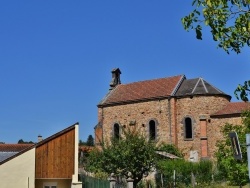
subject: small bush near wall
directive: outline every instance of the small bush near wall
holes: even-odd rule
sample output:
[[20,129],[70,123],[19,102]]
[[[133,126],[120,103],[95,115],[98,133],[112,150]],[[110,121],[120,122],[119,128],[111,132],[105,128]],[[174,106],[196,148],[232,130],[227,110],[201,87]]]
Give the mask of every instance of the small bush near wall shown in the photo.
[[158,162],[157,167],[157,173],[155,178],[157,187],[161,188],[162,187],[166,188],[169,187],[169,188],[174,187],[186,187],[194,185],[210,185],[212,182],[212,173],[213,165],[211,161],[200,161],[199,163],[195,163],[182,160],[163,160]]

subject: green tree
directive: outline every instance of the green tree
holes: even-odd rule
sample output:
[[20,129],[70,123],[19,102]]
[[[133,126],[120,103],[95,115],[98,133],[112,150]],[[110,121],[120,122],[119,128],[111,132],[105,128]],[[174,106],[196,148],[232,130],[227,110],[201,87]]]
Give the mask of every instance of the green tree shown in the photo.
[[79,146],[83,146],[86,145],[86,142],[85,142],[80,139],[79,142]]
[[194,10],[188,15],[182,18],[182,22],[186,30],[194,29],[196,32],[196,38],[202,40],[202,26],[203,24],[210,27],[212,36],[214,40],[218,42],[218,47],[223,48],[228,54],[230,50],[237,52],[235,53],[240,53],[242,48],[246,45],[250,47],[250,5],[249,7],[250,0],[193,0],[192,6],[195,6]]
[[92,135],[89,135],[87,139],[86,144],[88,146],[94,146],[94,139]]
[[[188,15],[182,18],[182,22],[185,30],[195,30],[197,39],[202,40],[202,29],[204,25],[209,27],[210,29],[213,40],[218,43],[218,47],[224,49],[228,54],[230,50],[239,53],[244,46],[250,46],[250,0],[193,0],[192,5],[194,8],[192,12]],[[239,97],[244,101],[248,101],[248,97],[247,97],[250,92],[250,79],[249,81],[245,81],[243,85],[239,84],[235,92],[236,97],[239,98]]]
[[34,144],[34,142],[30,141],[25,141],[22,139],[21,138],[18,142],[18,144]]
[[84,141],[80,139],[79,142],[79,146],[94,146],[94,139],[92,135],[89,135],[87,139],[87,141]]
[[23,139],[20,139],[18,142],[18,144],[23,144],[24,143]]
[[233,152],[231,146],[231,142],[229,138],[228,133],[233,131],[237,132],[237,134],[239,138],[239,142],[241,143],[245,143],[246,134],[249,133],[250,129],[250,112],[248,111],[249,112],[244,112],[242,115],[243,121],[243,125],[238,125],[226,124],[226,125],[222,127],[222,132],[224,136],[224,140],[223,140],[217,144],[218,150],[216,153],[217,163],[218,172],[216,176],[217,178],[222,179],[226,179],[231,185],[235,185],[244,186],[248,181],[247,155],[246,148],[247,147],[241,147],[242,155],[242,159],[241,161],[237,160],[235,160],[233,156]]
[[250,100],[248,98],[249,93],[250,95],[250,80],[246,81],[245,81],[243,85],[239,84],[234,93],[236,94],[234,95],[238,98],[237,99],[241,98],[241,100],[246,101]]
[[130,172],[134,181],[134,188],[140,182],[144,175],[148,174],[152,170],[155,165],[155,142],[148,142],[146,138],[137,131],[123,130],[123,136],[119,139],[113,139],[110,144],[103,145],[102,149],[101,151],[97,150],[92,151],[89,156],[87,165],[86,169],[90,171],[98,173],[99,172],[105,172],[109,174],[113,173],[128,178],[128,173]]

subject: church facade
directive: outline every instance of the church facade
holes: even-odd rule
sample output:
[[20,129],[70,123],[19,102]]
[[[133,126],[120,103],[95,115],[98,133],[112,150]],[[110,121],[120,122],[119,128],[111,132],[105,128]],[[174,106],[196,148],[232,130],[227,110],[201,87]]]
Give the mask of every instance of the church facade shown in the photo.
[[216,150],[216,143],[222,139],[222,135],[220,132],[221,127],[226,123],[241,124],[241,112],[249,108],[249,103],[241,102],[230,102],[231,96],[223,92],[202,78],[187,79],[184,74],[170,77],[142,81],[126,84],[122,84],[120,80],[121,71],[118,69],[112,69],[112,80],[110,84],[110,88],[107,94],[98,105],[98,123],[95,128],[95,140],[96,144],[103,142],[109,142],[112,137],[119,138],[122,134],[122,130],[129,128],[135,128],[145,135],[148,139],[155,140],[157,144],[164,143],[176,145],[185,155],[185,158],[191,161],[197,161],[201,159],[213,158]]

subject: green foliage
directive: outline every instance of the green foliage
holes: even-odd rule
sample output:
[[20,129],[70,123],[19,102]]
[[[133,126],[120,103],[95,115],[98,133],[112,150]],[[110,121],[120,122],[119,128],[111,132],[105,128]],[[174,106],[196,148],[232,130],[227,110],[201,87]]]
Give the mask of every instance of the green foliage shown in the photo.
[[92,135],[89,135],[87,139],[86,145],[89,146],[94,146],[94,139]]
[[246,133],[247,131],[249,134],[250,130],[250,111],[248,110],[249,111],[244,111],[241,116],[242,116],[243,125],[244,125],[246,129]]
[[239,98],[244,101],[248,101],[248,96],[250,92],[250,80],[246,81],[245,81],[243,85],[239,84],[234,93],[238,100]]
[[102,152],[96,148],[90,152],[88,157],[86,167],[85,167],[87,171],[97,173],[97,172],[101,172],[102,170]]
[[243,125],[238,125],[226,124],[221,130],[224,136],[224,140],[222,141],[217,144],[218,150],[216,153],[218,171],[215,177],[217,179],[224,179],[228,181],[230,185],[238,185],[243,186],[244,184],[245,186],[248,181],[247,155],[246,147],[241,147],[242,155],[242,159],[241,161],[237,160],[235,160],[233,156],[233,152],[231,146],[231,142],[228,136],[229,132],[236,131],[239,139],[240,144],[241,143],[245,143],[246,134],[249,133],[250,129],[250,112],[248,111],[247,111],[242,114],[243,121]]
[[202,185],[207,184],[209,185],[212,181],[213,168],[213,164],[212,161],[207,160],[203,160],[198,163],[194,163],[193,166],[194,164],[194,170],[195,168],[194,172],[193,172],[196,178],[196,181],[197,183]]
[[88,159],[90,150],[79,150],[79,155],[78,159],[79,167],[85,167]]
[[92,135],[89,135],[86,142],[81,140],[80,138],[79,142],[79,146],[94,146],[94,139]]
[[95,171],[95,178],[103,180],[107,180],[109,176],[110,175],[106,173],[101,171],[97,171],[96,173]]
[[18,142],[18,144],[34,144],[34,142],[30,141],[25,141],[22,139],[21,138]]
[[155,188],[156,186],[156,185],[154,181],[149,179],[149,180],[146,179],[141,181],[137,184],[137,188],[146,188],[150,187],[151,188]]
[[[202,40],[202,25],[209,27],[212,35],[213,40],[218,43],[218,47],[224,50],[229,54],[229,50],[236,52],[238,54],[244,46],[250,46],[250,0],[193,0],[192,5],[194,9],[190,14],[182,18],[182,23],[186,31],[195,30],[197,39]],[[250,92],[250,80],[245,81],[243,85],[239,84],[234,93],[237,98],[244,101],[248,101],[248,97],[247,97]]]
[[192,168],[190,164],[183,160],[162,160],[157,163],[157,170],[156,181],[157,185],[161,185],[161,187],[173,187],[174,185],[174,177],[173,179],[174,169],[176,173],[176,181],[177,183],[180,182],[186,185],[190,184],[191,182],[191,178]]
[[237,53],[240,53],[242,48],[246,45],[249,46],[250,44],[250,11],[249,6],[250,0],[193,0],[192,5],[194,9],[190,14],[181,19],[185,30],[189,30],[192,29],[196,31],[196,38],[202,40],[202,25],[210,27],[212,36],[214,41],[218,42],[218,47],[224,49],[228,54],[230,49],[231,50]]
[[[195,181],[197,185],[209,185],[212,181],[212,172],[213,166],[212,162],[207,160],[205,161],[201,161],[197,163],[187,161],[180,159],[176,160],[162,160],[157,163],[157,171],[156,180],[157,184],[161,187],[174,187],[174,181],[178,188],[179,187],[186,187],[191,186],[192,178],[192,174],[194,178],[195,176]],[[173,175],[175,171],[175,180],[174,180]]]
[[79,146],[87,145],[86,144],[86,142],[85,142],[80,139],[79,142]]
[[90,154],[87,165],[86,170],[93,172],[97,172],[100,171],[105,172],[109,174],[114,173],[118,175],[124,176],[128,179],[128,172],[131,172],[134,180],[134,186],[143,178],[143,176],[151,171],[155,165],[155,143],[146,141],[148,140],[136,131],[124,130],[123,133],[124,133],[123,137],[118,140],[116,139],[112,140],[109,145],[104,145],[101,151],[97,150],[93,150]]
[[[212,173],[213,165],[211,161],[200,161],[199,163],[195,163],[187,161],[183,159],[175,159],[173,160],[164,158],[160,158],[157,163],[156,167],[158,174],[157,172],[156,178],[157,186],[162,187],[174,187],[174,181],[175,181],[177,187],[186,187],[191,186],[192,179],[192,175],[195,177],[196,185],[203,184],[201,185],[209,184],[211,184],[210,183],[212,179]],[[183,154],[174,145],[162,144],[156,149],[163,151],[173,154],[181,158],[183,158]],[[173,175],[175,171],[176,179],[174,180]]]

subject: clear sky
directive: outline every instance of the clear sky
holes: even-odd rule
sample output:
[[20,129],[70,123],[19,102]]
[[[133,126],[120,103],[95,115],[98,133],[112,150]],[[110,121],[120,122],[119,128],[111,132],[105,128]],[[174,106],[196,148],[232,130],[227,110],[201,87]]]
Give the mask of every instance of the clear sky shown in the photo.
[[0,141],[8,143],[16,143],[19,139],[36,142],[38,134],[47,137],[77,122],[80,122],[80,139],[85,141],[90,134],[94,135],[94,127],[97,123],[97,104],[107,93],[111,79],[111,69],[119,67],[122,73],[121,78],[122,83],[127,83],[144,80],[185,74],[187,78],[194,78],[201,77],[210,83],[233,97],[231,101],[237,101],[233,93],[237,85],[245,80],[249,79],[250,58],[248,48],[239,55],[233,53],[229,55],[217,48],[210,35],[209,30],[205,31],[202,42],[195,39],[195,32],[185,32],[180,19],[191,10],[191,0],[187,1],[179,0],[172,1],[162,0],[155,1],[149,0],[76,0],[72,1],[60,0],[9,0],[0,2]]

